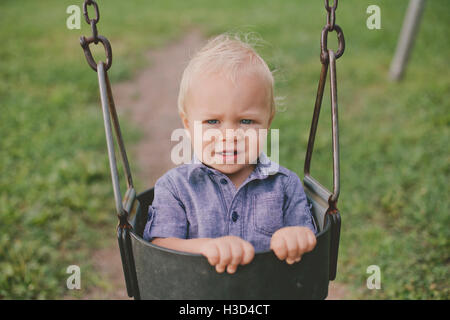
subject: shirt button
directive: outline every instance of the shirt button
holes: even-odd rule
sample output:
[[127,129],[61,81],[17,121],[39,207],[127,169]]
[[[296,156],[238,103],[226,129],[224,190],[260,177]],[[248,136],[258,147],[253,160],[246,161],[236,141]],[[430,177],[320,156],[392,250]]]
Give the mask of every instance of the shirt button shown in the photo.
[[232,221],[235,222],[238,220],[239,216],[237,212],[235,211],[233,211],[232,216]]
[[221,184],[225,185],[229,182],[224,178],[222,178],[220,181]]

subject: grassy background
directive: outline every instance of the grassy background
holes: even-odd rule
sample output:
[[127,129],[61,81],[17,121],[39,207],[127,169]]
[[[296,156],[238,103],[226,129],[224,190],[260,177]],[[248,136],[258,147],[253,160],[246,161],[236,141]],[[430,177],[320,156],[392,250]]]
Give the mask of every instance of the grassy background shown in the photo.
[[[405,80],[394,84],[386,78],[408,0],[377,1],[382,13],[382,30],[366,29],[366,8],[374,1],[364,0],[348,0],[339,2],[336,21],[344,30],[347,45],[345,54],[337,62],[341,155],[341,196],[339,202],[343,222],[337,281],[347,285],[351,298],[390,299],[449,298],[449,204],[448,197],[449,157],[448,152],[450,83],[447,59],[450,53],[448,38],[449,5],[447,0],[428,1]],[[0,298],[58,298],[73,294],[66,289],[66,268],[73,263],[82,269],[82,289],[102,285],[91,268],[90,252],[114,238],[115,219],[95,73],[86,64],[77,38],[92,32],[82,19],[82,30],[68,30],[66,8],[74,3],[81,6],[82,1],[19,1],[5,0],[0,3],[0,151]],[[111,76],[113,82],[128,78],[143,64],[143,52],[153,47],[159,47],[180,36],[189,28],[200,28],[206,36],[226,31],[256,31],[269,44],[257,49],[276,72],[276,94],[286,99],[272,127],[280,129],[280,163],[301,174],[320,67],[319,56],[320,32],[325,22],[324,1],[259,1],[215,0],[176,1],[110,0],[99,2],[101,17],[98,31],[109,38],[113,46],[114,58]],[[312,165],[312,174],[326,185],[331,186],[331,162],[329,97],[327,88]],[[381,268],[381,290],[368,290],[366,267],[375,264]],[[130,145],[138,139],[139,132],[122,120],[125,141]],[[330,33],[329,48],[336,48],[335,35]],[[102,57],[102,49],[97,49],[96,54]]]

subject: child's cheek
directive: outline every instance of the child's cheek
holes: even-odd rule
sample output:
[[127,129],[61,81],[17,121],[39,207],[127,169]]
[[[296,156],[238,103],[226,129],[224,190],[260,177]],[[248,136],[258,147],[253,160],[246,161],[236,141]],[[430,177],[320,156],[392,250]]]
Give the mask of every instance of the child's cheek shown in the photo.
[[214,149],[215,151],[214,139],[208,140],[204,140],[200,137],[197,137],[197,139],[192,141],[194,152],[197,158],[202,162],[209,165],[213,163]]
[[266,144],[267,140],[267,129],[263,128],[254,129],[257,131],[256,140],[257,141],[252,141],[249,145],[249,152],[248,150],[249,156],[249,163],[256,163],[256,161],[263,149]]
[[214,156],[215,146],[214,141],[203,141],[203,150],[202,148],[203,156],[203,162],[207,164],[213,164],[214,162]]

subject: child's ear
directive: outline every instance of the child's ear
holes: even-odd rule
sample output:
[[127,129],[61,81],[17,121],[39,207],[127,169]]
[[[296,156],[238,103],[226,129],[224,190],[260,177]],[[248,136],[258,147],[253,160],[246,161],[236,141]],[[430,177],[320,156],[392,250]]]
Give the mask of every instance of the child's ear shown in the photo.
[[190,140],[191,138],[189,128],[189,122],[186,113],[182,111],[180,111],[179,114],[182,121],[183,125],[185,129],[186,134]]
[[189,129],[189,123],[186,113],[184,111],[180,111],[179,114],[182,121],[183,125],[185,129]]

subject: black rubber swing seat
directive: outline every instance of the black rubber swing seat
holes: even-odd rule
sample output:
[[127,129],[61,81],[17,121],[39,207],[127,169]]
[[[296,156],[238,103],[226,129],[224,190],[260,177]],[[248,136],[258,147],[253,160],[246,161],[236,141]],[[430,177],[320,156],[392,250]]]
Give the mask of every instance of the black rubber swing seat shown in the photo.
[[[126,273],[127,290],[130,296],[140,299],[235,299],[243,300],[258,299],[323,299],[327,297],[330,277],[334,277],[336,267],[330,259],[330,251],[333,239],[332,232],[332,219],[324,219],[328,205],[327,201],[329,193],[319,187],[305,184],[305,188],[314,213],[316,224],[319,229],[316,248],[312,252],[304,254],[301,261],[292,265],[278,259],[272,251],[255,254],[254,260],[248,265],[239,267],[236,273],[231,275],[226,273],[218,274],[203,255],[181,252],[160,247],[141,239],[147,218],[148,207],[153,201],[153,188],[138,195],[136,213],[132,221],[133,230],[128,235],[119,233],[119,243],[129,248],[120,251],[128,251],[128,261],[132,262],[128,268],[124,263],[124,270],[129,269]],[[320,191],[325,191],[321,197]],[[127,257],[121,259],[126,262]]]

